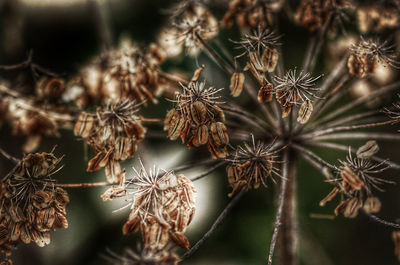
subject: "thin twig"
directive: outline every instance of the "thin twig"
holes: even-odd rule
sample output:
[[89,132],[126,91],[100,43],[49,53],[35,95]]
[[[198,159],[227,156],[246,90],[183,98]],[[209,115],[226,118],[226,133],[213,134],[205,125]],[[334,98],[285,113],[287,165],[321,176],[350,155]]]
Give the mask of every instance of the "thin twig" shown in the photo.
[[192,180],[190,181],[195,181],[200,179],[206,176],[207,176],[213,172],[220,167],[227,163],[226,161],[220,161],[208,170],[205,172],[201,174],[200,175],[190,179]]
[[374,221],[383,225],[397,229],[400,229],[400,224],[387,221],[380,218],[379,217],[369,213],[367,213],[364,211],[363,211],[370,219]]
[[[312,141],[314,142],[306,143],[313,146],[324,147],[336,150],[347,152],[349,151],[349,147],[348,146],[335,143],[325,142],[316,142]],[[400,169],[400,165],[394,162],[390,161],[386,160],[388,159],[383,159],[379,157],[375,156],[371,156],[371,160],[372,159],[378,162],[384,162],[392,168],[395,169]],[[350,151],[354,154],[356,154],[356,151],[351,148],[350,147]]]
[[333,170],[338,171],[340,170],[336,167],[337,166],[332,165],[324,160],[320,157],[311,151],[299,145],[295,144],[293,144],[292,147],[301,152],[311,157],[320,163],[328,167]]
[[247,191],[247,189],[244,189],[235,196],[227,205],[215,221],[211,227],[195,245],[182,256],[181,260],[184,260],[193,255],[201,246],[212,234],[218,227],[222,222],[230,211],[239,200]]
[[377,127],[386,125],[394,123],[393,122],[393,120],[389,120],[387,121],[379,122],[375,123],[371,123],[355,125],[341,126],[329,128],[321,130],[313,131],[312,133],[304,134],[299,137],[299,139],[303,139],[312,138],[319,136],[328,134],[339,131],[347,131],[360,129]]
[[95,182],[93,183],[81,183],[63,184],[55,184],[54,186],[58,187],[69,188],[78,188],[95,187],[101,187],[114,185],[116,184],[105,182]]
[[14,157],[1,148],[0,149],[0,154],[2,155],[9,160],[16,164],[21,161],[18,158]]
[[282,173],[282,183],[281,190],[279,196],[278,203],[278,207],[276,216],[275,221],[273,233],[268,254],[268,265],[271,265],[272,263],[274,252],[281,224],[281,219],[283,210],[284,200],[286,194],[288,178],[289,157],[288,150],[287,151],[286,149],[284,154],[283,159],[286,162],[283,164]]
[[363,97],[357,99],[332,112],[320,120],[319,123],[320,124],[326,121],[332,120],[334,118],[358,106],[380,96],[381,96],[394,90],[400,86],[400,82],[396,82],[389,85],[379,89],[372,93]]
[[359,132],[358,132],[353,132],[349,133],[342,133],[332,134],[315,137],[313,140],[317,141],[318,140],[329,140],[348,139],[360,139],[358,140],[365,139],[385,140],[389,140],[400,141],[400,134],[382,133]]

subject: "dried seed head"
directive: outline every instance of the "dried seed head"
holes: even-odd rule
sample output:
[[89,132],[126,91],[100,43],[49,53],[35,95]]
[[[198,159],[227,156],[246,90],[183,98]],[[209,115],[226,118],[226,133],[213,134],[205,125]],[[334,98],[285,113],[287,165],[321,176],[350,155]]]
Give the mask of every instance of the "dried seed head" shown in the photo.
[[395,8],[382,5],[375,5],[371,6],[361,7],[357,9],[357,21],[359,30],[363,33],[372,32],[378,32],[386,28],[392,28],[398,25],[399,21],[399,16],[398,12]]
[[193,7],[193,12],[186,12],[179,18],[175,18],[172,25],[176,30],[176,42],[183,44],[188,50],[191,55],[197,54],[201,45],[201,40],[204,41],[210,40],[216,36],[218,32],[218,25],[217,21],[208,10],[200,6]]
[[[69,200],[67,192],[61,188],[54,186],[54,182],[52,175],[58,172],[57,166],[61,158],[57,158],[51,153],[36,153],[26,155],[17,165],[1,182],[0,200],[2,205],[0,216],[0,247],[1,251],[7,251],[20,242],[26,243],[35,242],[38,246],[42,247],[50,243],[50,231],[60,228],[68,228],[68,223],[65,216],[66,212],[65,208]],[[6,227],[6,231],[1,229]]]
[[213,158],[225,158],[228,154],[226,147],[229,143],[229,138],[225,124],[225,116],[222,110],[218,105],[224,103],[219,101],[220,97],[216,94],[223,89],[216,89],[212,87],[205,89],[205,82],[200,83],[196,81],[201,73],[202,67],[196,71],[192,80],[187,87],[182,85],[183,93],[176,93],[174,102],[176,107],[168,112],[164,121],[164,130],[168,132],[168,139],[175,140],[181,137],[183,143],[187,142],[188,148],[195,147],[206,144]]
[[229,9],[223,18],[221,22],[221,26],[225,28],[231,26],[233,20],[236,16],[237,23],[239,27],[246,28],[250,28],[261,25],[263,27],[267,27],[273,24],[273,17],[274,13],[280,10],[284,1],[280,0],[259,1],[249,0],[232,0],[229,5]]
[[251,145],[245,142],[243,146],[238,146],[232,158],[227,159],[230,163],[226,169],[229,182],[233,189],[229,196],[232,196],[239,192],[245,188],[258,188],[261,184],[266,186],[265,181],[273,173],[277,174],[276,168],[274,166],[274,162],[276,159],[275,153],[278,152],[272,150],[273,143],[267,145],[260,141],[259,140],[256,144],[253,136]]
[[132,195],[131,202],[131,211],[128,221],[124,224],[123,233],[127,234],[131,232],[136,232],[140,228],[142,233],[144,242],[146,247],[160,250],[164,248],[168,242],[172,242],[185,248],[189,248],[189,242],[183,234],[193,218],[195,209],[195,197],[196,191],[191,181],[182,174],[176,175],[171,171],[165,171],[161,173],[159,168],[155,167],[148,172],[144,169],[143,164],[139,173],[135,169],[136,177],[126,182],[127,196]]
[[111,183],[120,183],[124,181],[125,172],[120,168],[119,161],[123,161],[133,156],[137,149],[137,143],[143,140],[146,130],[141,124],[139,117],[137,116],[138,106],[134,102],[127,99],[115,104],[110,104],[97,110],[96,114],[93,114],[84,112],[79,115],[74,128],[75,135],[85,138],[87,142],[92,148],[96,152],[96,156],[90,160],[87,171],[98,171],[101,167],[105,167],[106,173],[107,181]]
[[[311,105],[311,97],[319,98],[314,94],[320,90],[320,88],[315,87],[314,82],[320,78],[320,76],[314,78],[310,77],[310,73],[304,73],[302,70],[298,76],[296,74],[296,70],[289,70],[283,78],[275,76],[275,81],[277,82],[277,86],[275,88],[275,95],[278,102],[281,106],[283,111],[282,117],[286,117],[290,112],[293,105],[300,105],[308,101],[307,105],[304,105],[304,107]],[[304,110],[308,110],[305,107]],[[307,115],[307,112],[303,113]]]
[[399,68],[399,64],[394,53],[393,49],[393,45],[389,45],[387,41],[380,43],[379,41],[367,40],[361,38],[358,44],[354,45],[350,48],[351,54],[348,61],[348,67],[350,74],[354,75],[361,78],[369,74],[375,73],[378,65],[378,63],[385,64],[389,65],[395,68]]
[[58,101],[61,99],[61,95],[64,93],[65,89],[65,83],[63,79],[59,78],[50,77],[44,76],[37,82],[36,87],[36,91],[37,97],[39,100],[52,101]]
[[350,7],[350,5],[347,1],[341,0],[330,0],[326,1],[314,0],[303,0],[297,9],[295,17],[297,23],[305,27],[310,31],[314,31],[320,28],[329,20],[331,16],[336,16],[336,19],[344,15],[344,10]]

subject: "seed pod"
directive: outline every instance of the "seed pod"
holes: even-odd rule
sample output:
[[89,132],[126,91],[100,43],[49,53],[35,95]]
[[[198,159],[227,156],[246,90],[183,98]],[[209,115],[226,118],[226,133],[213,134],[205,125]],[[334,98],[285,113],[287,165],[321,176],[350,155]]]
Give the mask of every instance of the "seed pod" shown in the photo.
[[310,100],[305,100],[301,105],[298,114],[297,122],[301,123],[302,124],[306,124],[309,119],[313,110],[313,106]]
[[275,49],[266,48],[263,53],[261,59],[261,60],[263,67],[263,72],[272,72],[275,70],[279,56],[279,55],[276,49],[274,48]]
[[394,246],[394,253],[398,260],[400,261],[400,231],[393,231],[392,233],[392,237],[394,244],[395,248]]
[[197,133],[197,137],[199,145],[203,145],[207,143],[209,135],[208,128],[206,125],[203,125],[198,129]]
[[287,117],[290,113],[292,109],[292,104],[287,104],[287,105],[282,107],[282,118],[283,118]]
[[377,213],[379,212],[381,207],[381,203],[379,199],[376,197],[368,197],[364,203],[364,204],[363,208],[366,213]]
[[65,83],[63,79],[51,77],[42,77],[38,82],[36,87],[36,91],[38,98],[51,100],[52,99],[59,99],[62,94],[65,90]]
[[202,124],[205,120],[207,111],[205,106],[202,102],[198,101],[197,101],[190,105],[190,111],[192,120],[198,125]]
[[223,123],[225,123],[225,116],[223,111],[219,106],[215,105],[211,107],[211,110],[214,115],[214,119],[215,121],[219,121]]
[[182,130],[184,127],[185,123],[185,119],[178,113],[180,112],[175,112],[173,117],[172,117],[168,126],[168,138],[172,140],[176,140],[179,136],[180,135]]
[[219,146],[227,145],[229,142],[229,135],[228,137],[226,126],[221,122],[216,122],[211,124],[210,129],[211,135],[216,145]]
[[369,74],[375,73],[378,66],[378,62],[375,56],[368,55],[362,54],[364,55],[357,55],[353,54],[349,57],[347,65],[349,70],[349,74],[356,76],[360,78],[362,78]]
[[357,150],[357,157],[363,159],[372,157],[375,154],[379,151],[379,147],[376,141],[375,140],[371,140],[366,143]]
[[243,73],[239,72],[235,72],[232,76],[230,82],[230,87],[231,95],[234,97],[238,97],[241,93],[242,92],[245,79],[245,77]]
[[257,53],[259,52],[250,52],[249,56],[250,60],[250,63],[253,68],[254,66],[254,70],[258,71],[262,71],[264,70],[262,62],[259,54]]
[[95,116],[89,113],[83,112],[79,115],[74,127],[74,134],[81,137],[86,138],[91,134],[95,126]]
[[319,205],[322,207],[326,205],[326,203],[330,201],[338,194],[339,190],[336,186],[325,198],[320,201]]
[[273,85],[268,82],[264,82],[261,87],[259,91],[258,90],[258,94],[257,98],[260,103],[268,102],[272,101],[273,96],[273,92],[274,88]]
[[362,204],[361,200],[357,197],[355,197],[350,199],[349,199],[347,204],[343,213],[344,217],[351,218],[355,218],[358,214],[358,210],[361,208]]
[[364,183],[349,167],[345,166],[340,173],[340,175],[343,179],[344,182],[348,184],[355,190],[360,190],[364,185]]

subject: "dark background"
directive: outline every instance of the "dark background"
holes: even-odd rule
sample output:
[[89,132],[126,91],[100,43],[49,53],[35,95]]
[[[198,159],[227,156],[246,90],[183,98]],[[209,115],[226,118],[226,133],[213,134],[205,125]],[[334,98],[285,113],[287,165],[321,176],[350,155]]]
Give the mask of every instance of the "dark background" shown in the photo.
[[[0,64],[10,64],[23,61],[32,48],[35,62],[55,72],[62,73],[67,78],[73,76],[81,67],[101,51],[101,38],[96,30],[96,19],[88,1],[72,1],[67,5],[46,5],[44,1],[32,1],[0,0]],[[319,201],[330,191],[331,186],[323,182],[323,177],[312,167],[300,160],[298,181],[300,264],[350,265],[397,264],[391,239],[391,229],[375,224],[363,216],[350,220],[339,216],[333,220],[310,218],[311,213],[332,214],[336,203],[332,202],[324,208],[318,206]],[[107,253],[107,248],[120,254],[125,247],[135,247],[140,235],[122,236],[121,229],[129,211],[115,212],[123,203],[103,203],[99,197],[106,188],[68,189],[71,202],[67,205],[69,229],[52,232],[52,244],[42,249],[33,244],[27,245],[21,244],[13,253],[15,264],[107,264],[101,256]],[[183,264],[266,264],[275,215],[274,193],[276,189],[270,181],[269,187],[251,191],[240,201],[221,226],[195,255]],[[114,45],[123,34],[142,45],[156,40],[161,26],[166,23],[166,16],[160,11],[168,7],[171,1],[159,0],[144,1],[110,0],[103,3],[109,19]],[[186,233],[193,245],[207,230],[228,201],[227,195],[230,191],[225,172],[221,170],[195,184],[201,196],[197,219]],[[70,183],[104,181],[103,171],[89,174],[85,172],[87,164],[83,156],[83,144],[74,137],[70,131],[62,131],[62,137],[44,139],[39,151],[50,151],[55,144],[57,155],[65,154],[63,161],[64,169],[56,176],[59,183]],[[170,167],[194,160],[198,151],[188,151],[176,142],[148,139],[139,145],[140,153],[124,164],[130,174],[135,163],[139,154],[148,166],[157,161]],[[287,69],[301,64],[309,33],[282,18],[281,25],[283,55]],[[400,207],[398,186],[386,186],[386,193],[378,193],[383,205],[380,215],[396,221]],[[197,57],[200,64],[207,64],[206,74],[209,83],[217,87],[228,87],[230,78],[217,68],[203,53]],[[25,142],[23,137],[11,136],[9,127],[5,124],[0,130],[0,146],[16,157],[22,157],[21,145]],[[165,70],[181,69],[188,74],[196,68],[194,58],[180,57],[169,61],[163,66]],[[162,117],[171,104],[162,100],[158,106],[152,105],[142,111],[146,117]],[[398,144],[381,143],[382,157],[390,157],[395,161],[400,161]],[[238,39],[237,29],[233,27],[220,33],[218,40],[229,46],[228,38]],[[318,153],[331,162],[345,157],[345,153],[319,149]],[[213,11],[220,20],[227,2],[214,3]],[[13,165],[1,157],[0,172],[4,176]],[[321,60],[316,71],[322,73],[328,71]],[[398,177],[398,171],[387,172],[395,181]],[[349,143],[359,147],[363,142],[356,141]],[[354,25],[351,19],[347,25],[352,30]],[[181,158],[172,162],[171,156],[176,156]],[[187,176],[194,176],[196,172],[188,172]],[[7,77],[8,73],[0,73]]]

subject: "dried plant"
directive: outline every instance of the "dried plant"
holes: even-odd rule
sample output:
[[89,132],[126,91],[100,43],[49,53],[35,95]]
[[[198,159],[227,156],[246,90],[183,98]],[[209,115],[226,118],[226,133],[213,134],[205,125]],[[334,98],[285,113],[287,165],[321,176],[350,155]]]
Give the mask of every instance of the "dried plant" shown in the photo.
[[[277,186],[277,210],[267,257],[260,253],[260,260],[266,257],[268,265],[275,262],[274,253],[277,245],[279,265],[293,265],[297,263],[298,253],[297,205],[298,161],[303,159],[321,173],[321,186],[333,185],[332,191],[324,198],[317,199],[321,207],[340,197],[332,214],[352,218],[363,214],[377,223],[392,228],[396,256],[400,259],[400,224],[377,216],[386,203],[377,196],[394,182],[384,174],[400,169],[400,164],[381,158],[378,143],[400,141],[400,136],[394,127],[400,122],[400,103],[388,102],[400,87],[399,81],[386,83],[377,89],[351,99],[346,97],[356,82],[370,82],[379,69],[397,71],[399,67],[395,46],[383,30],[395,30],[400,15],[398,1],[391,1],[381,6],[364,6],[354,1],[328,0],[301,0],[294,13],[289,1],[232,0],[220,20],[221,29],[209,6],[201,1],[185,0],[169,10],[170,20],[160,34],[160,43],[141,46],[125,40],[119,47],[107,49],[74,76],[66,80],[34,63],[31,56],[19,65],[0,66],[3,71],[17,71],[28,68],[36,78],[34,84],[25,84],[25,89],[16,89],[7,81],[0,85],[0,124],[10,123],[14,133],[28,136],[24,150],[29,153],[20,161],[1,150],[2,154],[17,165],[1,182],[0,237],[1,252],[6,254],[3,264],[11,264],[10,253],[17,243],[36,242],[40,247],[50,243],[49,230],[68,227],[65,208],[69,200],[64,188],[110,186],[101,196],[104,201],[124,199],[130,211],[127,221],[121,226],[124,236],[141,231],[143,246],[136,252],[129,249],[121,256],[111,252],[106,259],[113,264],[175,264],[191,257],[212,234],[244,194],[260,187],[265,188],[270,180]],[[91,147],[95,155],[88,163],[87,171],[92,172],[104,167],[106,182],[92,183],[56,184],[53,178],[60,160],[52,153],[34,153],[43,137],[58,137],[61,129],[69,130]],[[207,232],[192,247],[184,233],[194,217],[196,189],[193,182],[221,170],[224,165],[227,183],[231,184],[230,201]],[[160,138],[166,140],[180,140],[193,153],[200,150],[196,161],[166,171],[155,166],[147,171],[140,160],[141,168],[129,177],[121,163],[135,156],[138,149],[152,148],[152,142],[141,144],[145,139]],[[226,74],[221,77],[230,91],[214,87],[215,83],[207,74],[208,65],[186,70],[194,72],[191,79],[180,73],[169,73],[161,69],[165,59],[182,53],[193,56],[203,52]],[[304,55],[303,65],[284,70],[285,32],[279,32],[280,13],[288,20],[306,28],[312,34]],[[325,68],[317,63],[326,41],[340,35],[337,25],[345,26],[345,18],[358,15],[358,31],[364,35],[346,49],[337,52],[341,58],[331,67]],[[179,172],[199,165],[208,165],[207,171],[189,178]],[[241,37],[227,38],[226,43],[236,46],[232,52],[218,39],[235,29],[240,29]],[[319,153],[318,148],[342,152],[335,163],[325,158],[326,152]],[[165,110],[165,116],[158,118],[146,118],[140,115],[142,108],[149,113]],[[366,143],[355,150],[353,139],[362,140]],[[378,98],[382,104],[369,109],[367,105]],[[188,250],[178,258],[177,246]],[[164,104],[155,105],[167,98],[167,109]],[[336,140],[349,140],[345,145]],[[275,188],[272,184],[265,192]]]

